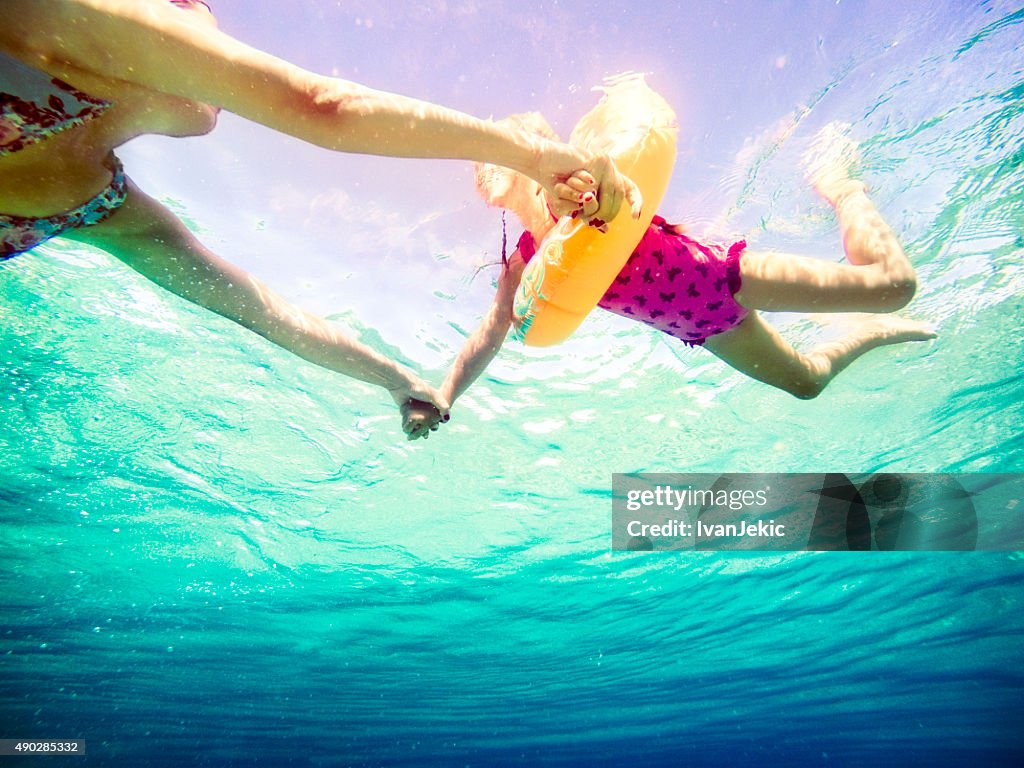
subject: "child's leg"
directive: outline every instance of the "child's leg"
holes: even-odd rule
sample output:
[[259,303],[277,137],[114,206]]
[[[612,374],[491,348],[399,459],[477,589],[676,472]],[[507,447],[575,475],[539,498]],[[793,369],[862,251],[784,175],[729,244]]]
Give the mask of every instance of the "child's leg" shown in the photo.
[[740,261],[742,285],[735,298],[745,308],[773,311],[852,312],[884,312],[896,310],[907,304],[916,290],[916,276],[896,238],[861,188],[851,188],[836,204],[847,258],[852,264],[841,264],[788,254],[746,251]]
[[838,216],[845,254],[850,264],[840,264],[786,254],[746,252],[740,262],[742,287],[735,298],[745,308],[778,311],[855,311],[878,312],[892,311],[907,304],[916,290],[916,275],[895,235],[867,196],[863,183],[849,178],[848,169],[857,148],[847,137],[831,135],[831,144],[824,156],[816,160],[810,179],[816,189],[834,208]]
[[820,394],[832,379],[855,359],[869,350],[879,346],[934,338],[935,334],[926,324],[901,318],[881,317],[873,318],[842,339],[821,345],[806,355],[798,352],[755,312],[751,312],[737,328],[708,338],[703,346],[735,369],[755,379],[781,389],[801,399],[810,399]]

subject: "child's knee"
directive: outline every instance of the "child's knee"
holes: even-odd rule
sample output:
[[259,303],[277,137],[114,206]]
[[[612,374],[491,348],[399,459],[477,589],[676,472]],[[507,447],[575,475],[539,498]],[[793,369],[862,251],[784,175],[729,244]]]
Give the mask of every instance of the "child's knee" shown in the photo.
[[830,379],[830,364],[825,360],[810,355],[805,358],[803,367],[785,383],[784,388],[788,393],[801,400],[810,400],[819,396],[825,389]]
[[907,270],[895,276],[892,282],[890,291],[892,296],[893,309],[899,309],[905,307],[913,298],[916,293],[917,287],[917,282],[916,273],[912,270]]
[[917,286],[916,274],[912,268],[899,266],[893,267],[883,267],[879,264],[869,282],[870,293],[874,297],[871,301],[872,311],[879,312],[893,312],[906,306],[916,294]]
[[817,398],[824,390],[827,382],[819,379],[808,378],[793,382],[785,388],[789,393],[798,399],[805,400],[809,400]]

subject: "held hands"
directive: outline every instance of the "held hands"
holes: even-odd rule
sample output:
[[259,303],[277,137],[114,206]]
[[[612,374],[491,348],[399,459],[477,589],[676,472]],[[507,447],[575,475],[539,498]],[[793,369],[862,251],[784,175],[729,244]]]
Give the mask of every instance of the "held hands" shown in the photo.
[[440,424],[449,420],[449,415],[444,415],[431,403],[415,399],[410,399],[400,405],[403,432],[407,435],[407,440],[412,441],[421,437],[425,439],[429,438],[430,433],[438,430]]
[[616,217],[623,203],[629,206],[631,217],[639,219],[643,198],[636,184],[621,174],[608,155],[586,155],[576,147],[546,140],[539,148],[538,172],[535,177],[544,188],[555,216],[582,215],[589,225],[601,228]]
[[410,441],[421,437],[427,438],[431,431],[436,431],[441,423],[449,420],[450,405],[447,398],[430,385],[408,372],[401,372],[405,375],[402,384],[389,388],[389,392],[400,409],[403,430]]
[[548,193],[544,194],[549,208],[557,216],[568,215],[575,219],[580,216],[591,226],[602,232],[607,232],[607,222],[611,219],[603,219],[598,215],[600,208],[596,181],[587,171],[579,171],[563,183],[555,184],[555,195]]
[[401,383],[387,389],[396,403],[403,410],[409,402],[417,402],[433,408],[437,415],[438,421],[447,421],[450,405],[447,399],[433,387],[417,377],[407,372],[402,372],[405,374]]

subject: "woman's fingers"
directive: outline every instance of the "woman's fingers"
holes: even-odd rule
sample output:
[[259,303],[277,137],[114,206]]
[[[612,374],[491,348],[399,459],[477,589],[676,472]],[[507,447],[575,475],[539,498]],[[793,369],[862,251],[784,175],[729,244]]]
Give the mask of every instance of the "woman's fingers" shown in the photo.
[[596,186],[588,173],[589,182],[577,176],[571,177],[564,182],[557,183],[554,187],[558,202],[552,201],[551,209],[559,217],[566,215],[578,216],[581,212],[585,219],[592,217],[599,207],[598,196]]
[[598,185],[591,175],[585,171],[579,171],[566,180],[565,185],[569,187],[577,193],[580,194],[591,192],[596,195],[598,191]]
[[559,217],[567,215],[580,216],[589,224],[603,231],[607,230],[607,223],[615,218],[624,203],[628,206],[630,214],[634,219],[639,218],[643,201],[642,194],[634,182],[620,173],[608,155],[594,157],[590,165],[594,172],[583,169],[577,170],[563,182],[554,184],[555,199],[550,200],[552,211]]
[[585,170],[582,169],[573,174],[572,179],[576,180],[587,188],[583,191],[589,190],[596,191],[598,187],[597,181],[592,174]]

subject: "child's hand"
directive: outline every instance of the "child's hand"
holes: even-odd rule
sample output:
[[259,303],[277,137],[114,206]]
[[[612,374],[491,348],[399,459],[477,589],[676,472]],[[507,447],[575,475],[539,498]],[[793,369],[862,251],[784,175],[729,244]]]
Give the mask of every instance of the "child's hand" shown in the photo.
[[433,404],[415,399],[410,399],[401,405],[402,425],[403,430],[410,441],[423,437],[425,439],[429,437],[430,432],[438,430],[440,423],[448,420],[449,416],[443,416]]

